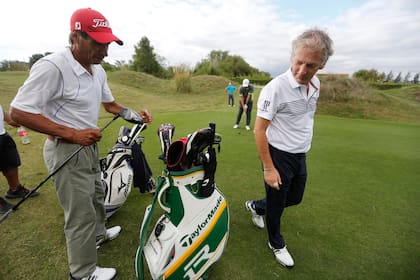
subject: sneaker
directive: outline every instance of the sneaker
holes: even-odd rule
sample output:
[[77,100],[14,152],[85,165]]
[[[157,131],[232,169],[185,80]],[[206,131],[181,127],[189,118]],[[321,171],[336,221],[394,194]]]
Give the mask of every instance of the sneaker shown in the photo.
[[269,247],[273,252],[277,261],[282,265],[288,268],[290,268],[294,266],[294,261],[292,257],[288,251],[286,246],[280,249],[273,248],[270,243],[269,241],[268,244]]
[[[30,191],[30,190],[26,188],[22,185],[19,185],[17,189],[14,191],[13,191],[9,189],[6,193],[5,197],[11,199],[18,198],[22,198],[26,196]],[[34,197],[39,195],[39,193],[35,191],[30,196],[30,197]]]
[[250,130],[250,126],[247,125],[246,128],[246,130]]
[[94,272],[90,275],[86,277],[80,278],[71,277],[73,276],[70,273],[70,280],[110,280],[114,278],[116,274],[116,269],[112,268],[103,268],[96,266],[96,268]]
[[264,228],[264,221],[263,216],[257,214],[253,201],[247,201],[246,200],[245,205],[248,211],[250,211],[252,215],[252,221],[255,226],[261,229]]
[[106,230],[105,236],[102,238],[96,241],[96,247],[97,249],[104,243],[108,241],[110,241],[118,237],[122,229],[120,226],[115,226]]
[[236,124],[232,127],[236,129],[237,127],[238,129],[238,125]]
[[5,213],[14,207],[14,205],[9,203],[6,201],[1,197],[0,198],[0,214],[4,214]]

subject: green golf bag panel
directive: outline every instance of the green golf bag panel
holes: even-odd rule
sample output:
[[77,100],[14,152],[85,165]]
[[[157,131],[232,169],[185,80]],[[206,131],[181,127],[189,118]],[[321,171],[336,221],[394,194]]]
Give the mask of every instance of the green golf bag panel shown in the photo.
[[[158,194],[158,201],[162,209],[166,211],[169,218],[174,225],[178,226],[181,220],[183,219],[185,211],[183,205],[190,205],[190,200],[193,199],[188,196],[181,197],[181,193],[177,187],[169,187],[172,186],[182,186],[187,189],[194,198],[200,199],[200,189],[202,185],[204,174],[203,166],[199,166],[190,169],[186,171],[170,171],[168,176],[169,184],[166,184]],[[182,204],[178,203],[183,200]]]
[[[142,251],[147,262],[152,279],[197,279],[205,273],[211,265],[219,259],[225,247],[228,238],[229,228],[229,216],[227,203],[224,197],[216,187],[210,196],[204,198],[199,196],[201,183],[204,177],[204,166],[197,166],[184,171],[169,172],[158,188],[157,201],[165,212],[158,220]],[[139,259],[136,263],[137,276],[141,279],[140,274]],[[141,231],[141,237],[147,229],[143,223]],[[153,211],[149,211],[146,215],[150,215]],[[140,249],[136,254],[141,254]]]

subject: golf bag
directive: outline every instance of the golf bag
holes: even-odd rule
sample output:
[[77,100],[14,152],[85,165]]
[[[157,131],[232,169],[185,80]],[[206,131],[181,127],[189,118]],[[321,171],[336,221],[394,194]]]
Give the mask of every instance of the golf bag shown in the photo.
[[[215,125],[211,123],[209,128],[205,128],[195,132],[187,137],[181,138],[170,145],[166,154],[166,166],[164,175],[159,177],[153,202],[146,209],[140,231],[140,243],[136,256],[136,272],[138,280],[144,279],[144,271],[143,256],[147,263],[152,279],[201,279],[206,276],[208,270],[220,257],[226,245],[229,232],[229,213],[226,199],[217,187],[215,182],[216,160],[216,152],[213,145],[217,144],[220,150],[221,137],[215,134]],[[146,237],[155,207],[156,201],[165,213],[158,219],[146,242]]]
[[102,182],[105,192],[105,199],[104,204],[106,212],[106,217],[109,218],[122,207],[131,191],[132,185],[139,188],[142,193],[153,190],[156,181],[152,178],[152,173],[141,147],[144,138],[139,135],[146,127],[145,123],[141,125],[137,124],[130,129],[124,126],[120,127],[119,135],[115,144],[111,151],[105,157],[100,159],[101,177]]

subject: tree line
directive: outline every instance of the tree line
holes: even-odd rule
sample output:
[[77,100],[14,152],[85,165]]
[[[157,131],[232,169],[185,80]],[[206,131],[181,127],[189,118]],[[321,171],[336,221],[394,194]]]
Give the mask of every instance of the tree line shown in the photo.
[[373,69],[368,70],[366,69],[362,69],[352,74],[354,78],[368,82],[379,83],[377,82],[390,83],[411,83],[418,84],[419,82],[419,73],[416,73],[412,76],[411,72],[407,72],[403,78],[402,72],[400,72],[396,75],[395,76],[392,70],[387,74],[383,73],[385,72],[379,73],[377,70]]
[[[228,51],[218,50],[213,50],[203,59],[192,68],[186,65],[166,66],[166,59],[156,53],[148,38],[145,35],[134,47],[134,53],[131,60],[127,62],[123,61],[116,61],[115,65],[105,62],[102,63],[105,70],[110,71],[121,69],[127,69],[139,72],[143,72],[160,78],[169,79],[173,78],[178,72],[187,72],[193,75],[214,75],[223,76],[239,82],[245,77],[255,82],[259,81],[266,82],[270,80],[271,76],[269,73],[261,71],[250,65],[240,55],[231,55]],[[17,61],[11,61],[5,60],[0,62],[0,71],[17,71],[28,70],[36,61],[51,53],[47,52],[43,54],[34,54],[29,59],[29,63]]]
[[[128,69],[134,71],[146,73],[160,78],[171,79],[178,75],[185,76],[186,72],[189,75],[212,75],[223,76],[236,82],[240,83],[243,78],[249,78],[253,83],[260,84],[265,84],[272,78],[270,74],[253,67],[248,63],[239,55],[231,55],[228,51],[218,50],[212,50],[205,58],[200,61],[192,68],[186,65],[166,66],[166,62],[165,58],[157,54],[148,38],[145,35],[134,47],[134,53],[131,60],[127,62],[123,61],[118,61],[114,64],[102,62],[103,67],[108,71],[112,71],[120,69]],[[395,76],[392,70],[388,74],[380,73],[374,69],[362,69],[352,74],[353,78],[373,83],[419,83],[419,72],[412,75],[409,71],[403,78],[401,71]],[[18,61],[12,61],[4,60],[0,62],[0,71],[17,71],[28,70],[36,61],[51,53],[47,52],[43,54],[34,54],[29,59],[29,63]]]

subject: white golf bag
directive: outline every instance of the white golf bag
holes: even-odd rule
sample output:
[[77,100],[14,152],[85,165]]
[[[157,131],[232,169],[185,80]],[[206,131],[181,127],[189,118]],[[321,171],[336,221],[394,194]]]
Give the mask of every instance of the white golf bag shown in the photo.
[[[136,272],[138,280],[144,279],[143,256],[147,263],[152,279],[201,279],[206,276],[208,270],[220,257],[226,245],[229,232],[229,213],[226,199],[216,186],[214,178],[216,167],[216,152],[212,145],[218,144],[220,149],[221,136],[215,135],[215,125],[210,123],[210,127],[199,130],[188,137],[184,137],[172,143],[166,153],[166,164],[165,175],[158,178],[158,182],[153,203],[146,208],[140,231],[140,243],[136,256]],[[157,221],[146,243],[146,237],[156,201],[165,212]]]
[[139,133],[146,128],[146,124],[135,124],[132,129],[122,126],[119,132],[119,136],[113,148],[105,157],[100,159],[101,175],[102,182],[105,192],[105,199],[104,203],[106,212],[106,217],[108,218],[119,210],[125,202],[131,191],[132,185],[140,188],[140,192],[149,191],[154,187],[155,183],[150,169],[141,148],[143,140]]

